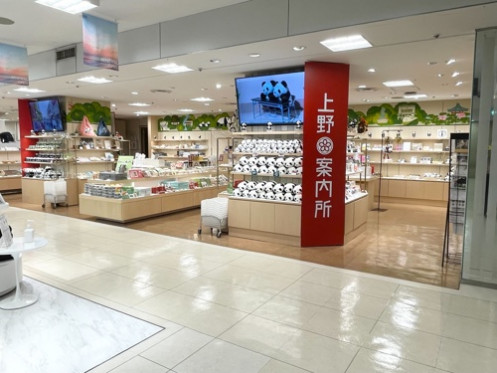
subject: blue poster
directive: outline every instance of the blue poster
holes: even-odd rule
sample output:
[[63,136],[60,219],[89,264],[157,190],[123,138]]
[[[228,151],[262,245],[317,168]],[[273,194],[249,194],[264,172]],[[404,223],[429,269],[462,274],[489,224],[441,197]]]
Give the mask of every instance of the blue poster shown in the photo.
[[83,55],[84,64],[95,67],[107,69],[118,70],[118,38],[117,23],[106,20],[87,14],[83,14],[83,45],[84,57]]
[[28,64],[28,57],[26,48],[9,45],[0,43],[0,83],[20,85],[29,85]]

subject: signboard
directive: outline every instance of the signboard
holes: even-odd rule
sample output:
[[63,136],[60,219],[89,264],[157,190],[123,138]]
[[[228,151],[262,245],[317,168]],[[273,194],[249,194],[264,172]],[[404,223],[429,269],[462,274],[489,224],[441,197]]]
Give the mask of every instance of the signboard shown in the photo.
[[0,83],[19,85],[29,85],[28,62],[28,56],[26,48],[9,45],[0,43]]
[[344,64],[317,62],[307,62],[305,66],[304,124],[303,141],[305,156],[303,160],[303,188],[301,218],[301,246],[322,246],[343,245],[344,241],[345,213],[345,197],[346,151],[349,66]]
[[117,23],[109,21],[87,14],[83,14],[83,46],[84,54],[83,58],[84,64],[95,67],[107,69],[118,70],[118,36]]

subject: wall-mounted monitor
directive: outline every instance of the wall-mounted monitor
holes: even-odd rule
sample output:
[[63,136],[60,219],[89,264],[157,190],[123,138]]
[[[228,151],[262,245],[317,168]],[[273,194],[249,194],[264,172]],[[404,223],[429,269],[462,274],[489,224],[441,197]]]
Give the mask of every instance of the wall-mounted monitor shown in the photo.
[[62,117],[62,112],[60,108],[60,104],[58,98],[48,98],[44,99],[29,102],[30,111],[31,115],[32,127],[35,132],[40,132],[43,130],[47,132],[60,131],[64,131],[64,125]]
[[239,78],[235,79],[235,84],[237,96],[238,113],[240,124],[244,123],[247,125],[265,125],[269,122],[275,125],[284,125],[297,123],[298,121],[303,122],[304,93],[304,71],[297,71]]

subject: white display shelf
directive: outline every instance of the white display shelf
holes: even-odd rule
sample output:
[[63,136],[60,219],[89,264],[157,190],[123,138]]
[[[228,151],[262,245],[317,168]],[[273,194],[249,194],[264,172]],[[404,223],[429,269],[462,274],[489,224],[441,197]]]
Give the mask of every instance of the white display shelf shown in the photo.
[[[416,162],[418,163],[404,162],[384,162],[386,161],[382,162],[383,165],[384,166],[388,165],[403,166],[403,165],[410,166],[424,166],[431,167],[429,166],[438,167],[449,167],[449,163],[424,163]],[[374,164],[380,164],[381,162],[379,161],[372,161],[369,163]]]
[[302,175],[289,175],[285,174],[277,176],[275,176],[272,174],[262,174],[264,173],[253,174],[249,172],[232,172],[232,175],[237,176],[261,176],[265,177],[284,178],[294,178],[301,179],[302,177]]
[[238,156],[248,156],[246,155],[253,156],[264,156],[283,157],[298,157],[303,156],[303,153],[273,153],[253,152],[233,152],[233,155]]
[[163,147],[157,146],[153,146],[152,149],[155,150],[208,150],[208,148],[206,147],[173,147],[169,146]]
[[194,139],[196,138],[192,138],[188,139],[155,139],[152,141],[157,142],[208,142],[209,140],[205,138],[200,138]]
[[303,131],[282,131],[273,130],[269,131],[251,131],[233,132],[232,135],[235,136],[283,136],[281,135],[290,136],[299,136],[303,135]]
[[[388,152],[383,151],[384,154],[399,153],[434,153],[438,154],[442,153],[449,153],[449,151],[443,150],[432,150],[434,149],[426,150],[397,150],[393,149],[395,150]],[[381,152],[381,149],[369,149],[368,152],[372,152],[379,153]]]

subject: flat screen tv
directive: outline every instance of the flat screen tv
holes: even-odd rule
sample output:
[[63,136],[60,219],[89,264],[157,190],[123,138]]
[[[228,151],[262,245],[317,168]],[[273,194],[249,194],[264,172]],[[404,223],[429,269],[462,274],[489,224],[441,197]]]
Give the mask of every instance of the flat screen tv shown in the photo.
[[303,122],[304,92],[304,71],[292,72],[237,78],[235,82],[239,118],[240,124],[244,123],[247,125],[266,125],[269,121],[274,125],[283,125],[294,124],[298,121]]
[[40,132],[43,130],[47,132],[60,131],[64,131],[64,128],[59,101],[57,98],[47,98],[29,102],[30,111],[31,115],[32,127],[35,132]]

